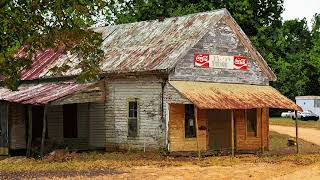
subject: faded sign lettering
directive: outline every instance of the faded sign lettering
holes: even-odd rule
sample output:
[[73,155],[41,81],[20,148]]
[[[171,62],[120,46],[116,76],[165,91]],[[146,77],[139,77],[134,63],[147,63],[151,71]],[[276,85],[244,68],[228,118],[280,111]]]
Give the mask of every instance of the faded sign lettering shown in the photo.
[[243,70],[247,70],[248,66],[248,62],[247,57],[243,56],[222,56],[218,55],[200,54],[195,54],[195,60],[194,58],[195,65],[196,67],[209,68],[229,69]]

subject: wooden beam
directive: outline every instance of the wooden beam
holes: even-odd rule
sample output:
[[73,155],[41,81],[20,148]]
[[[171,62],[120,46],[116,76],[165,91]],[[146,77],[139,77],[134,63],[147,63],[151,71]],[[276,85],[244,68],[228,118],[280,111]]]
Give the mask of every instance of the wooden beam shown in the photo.
[[263,119],[265,116],[264,110],[266,109],[262,108],[261,111],[261,118],[260,116],[261,122],[261,134],[260,132],[261,136],[261,153],[264,154],[264,123]]
[[232,157],[236,156],[235,155],[235,150],[234,135],[234,117],[233,110],[231,110],[231,146],[232,150],[231,148],[232,152]]
[[194,109],[195,119],[196,133],[197,148],[198,154],[199,159],[201,156],[201,154],[199,144],[199,136],[198,121],[198,117],[197,108],[195,105]]
[[297,112],[295,109],[295,120],[296,134],[296,152],[298,155],[299,151],[298,136],[298,121]]
[[32,136],[32,107],[30,104],[28,107],[28,132],[27,147],[27,154],[26,152],[27,157],[30,157],[31,156]]
[[44,106],[43,122],[42,136],[41,143],[40,153],[40,157],[43,158],[44,152],[44,145],[46,130],[46,121],[47,109],[47,105]]

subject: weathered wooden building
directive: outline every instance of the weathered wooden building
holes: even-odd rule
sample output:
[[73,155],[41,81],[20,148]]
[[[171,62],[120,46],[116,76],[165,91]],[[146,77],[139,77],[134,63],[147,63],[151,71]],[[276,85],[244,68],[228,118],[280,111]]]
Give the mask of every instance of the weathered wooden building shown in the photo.
[[[79,62],[76,56],[50,50],[43,51],[35,57],[31,68],[20,72],[23,82],[18,91],[13,92],[3,87],[0,90],[0,113],[1,120],[0,153],[6,153],[10,150],[26,149],[27,144],[38,140],[42,135],[44,122],[46,144],[62,145],[79,149],[93,149],[102,148],[107,150],[128,149],[139,149],[154,150],[165,148],[172,152],[229,150],[244,151],[254,151],[268,148],[268,108],[279,108],[299,110],[301,108],[268,85],[277,78],[226,9],[220,10],[164,19],[96,28],[95,31],[103,33],[105,57],[101,64],[102,73],[100,82],[76,84],[73,79],[79,72],[75,67]],[[61,76],[54,76],[50,70],[53,66],[62,66],[65,62],[72,67]]]

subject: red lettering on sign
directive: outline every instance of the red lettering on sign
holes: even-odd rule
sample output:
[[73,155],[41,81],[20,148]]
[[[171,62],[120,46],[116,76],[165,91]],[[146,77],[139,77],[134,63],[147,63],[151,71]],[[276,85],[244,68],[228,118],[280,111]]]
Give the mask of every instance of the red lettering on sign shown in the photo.
[[234,68],[240,70],[247,70],[248,68],[248,62],[247,57],[243,56],[234,56]]
[[209,67],[209,54],[194,54],[194,62],[196,67],[210,68]]

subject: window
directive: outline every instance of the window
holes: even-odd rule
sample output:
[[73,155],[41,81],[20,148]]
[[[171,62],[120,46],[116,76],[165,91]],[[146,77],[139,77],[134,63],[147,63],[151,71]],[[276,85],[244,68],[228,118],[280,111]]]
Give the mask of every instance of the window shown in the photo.
[[314,102],[314,107],[320,107],[320,99],[315,99]]
[[185,107],[185,138],[192,138],[196,137],[196,126],[195,122],[194,105],[192,104],[186,104]]
[[63,128],[64,138],[77,138],[78,134],[77,125],[77,104],[66,104],[68,105],[63,105]]
[[137,137],[138,133],[138,104],[137,100],[133,101],[129,101],[128,106],[128,137]]
[[247,136],[251,136],[253,137],[257,136],[257,109],[250,109],[246,111],[247,113],[246,118],[247,116]]

